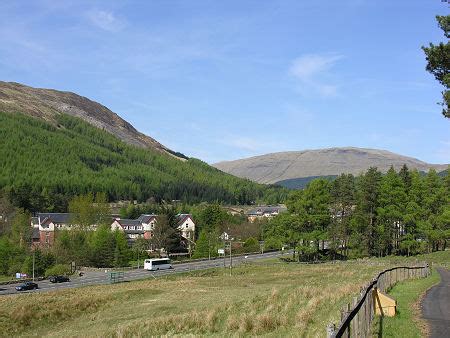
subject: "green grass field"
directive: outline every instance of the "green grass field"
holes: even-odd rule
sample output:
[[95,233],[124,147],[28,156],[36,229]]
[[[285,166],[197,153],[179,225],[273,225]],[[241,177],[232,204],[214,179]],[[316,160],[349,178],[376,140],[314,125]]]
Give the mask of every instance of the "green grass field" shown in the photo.
[[160,278],[105,286],[96,286],[50,292],[0,297],[0,336],[114,336],[121,337],[163,335],[193,335],[222,336],[226,335],[307,336],[325,336],[325,327],[330,322],[338,322],[339,309],[359,291],[360,287],[373,277],[376,273],[393,264],[389,258],[353,261],[334,264],[306,265],[292,263],[288,264],[275,260],[262,261],[239,266],[231,277],[220,268]]

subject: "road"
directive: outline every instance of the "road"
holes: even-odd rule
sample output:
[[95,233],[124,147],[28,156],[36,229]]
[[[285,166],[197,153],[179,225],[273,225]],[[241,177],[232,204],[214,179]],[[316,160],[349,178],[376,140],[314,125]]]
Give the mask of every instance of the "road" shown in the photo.
[[[14,287],[19,284],[5,285],[0,285],[0,295],[48,291],[92,285],[109,284],[110,282],[110,271],[107,272],[103,271],[87,272],[81,277],[72,277],[70,282],[54,284],[50,283],[48,280],[38,281],[39,288],[38,290],[17,292]],[[224,259],[217,259],[211,260],[177,264],[173,265],[174,269],[157,271],[147,271],[142,269],[138,269],[125,271],[125,281],[129,281],[142,279],[155,278],[165,275],[200,270],[217,267],[223,267],[224,263]],[[269,253],[249,255],[247,256],[237,256],[233,257],[233,266],[237,265],[245,261],[250,261],[278,257],[282,256],[281,252],[269,252]],[[227,268],[229,265],[229,257],[227,257],[226,262]],[[283,253],[286,256],[290,253]]]
[[422,302],[422,315],[424,319],[426,319],[431,329],[430,336],[432,338],[450,337],[450,270],[439,268],[438,271],[441,277],[441,283],[428,290]]

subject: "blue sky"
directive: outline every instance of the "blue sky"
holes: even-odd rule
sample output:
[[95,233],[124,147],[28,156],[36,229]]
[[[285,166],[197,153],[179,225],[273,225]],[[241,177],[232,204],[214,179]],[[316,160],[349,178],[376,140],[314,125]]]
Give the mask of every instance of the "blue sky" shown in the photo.
[[450,163],[450,121],[443,118],[438,105],[442,88],[426,70],[421,45],[445,39],[434,19],[435,14],[448,15],[448,5],[438,0],[259,1],[168,1],[4,1],[0,2],[0,79],[41,87],[72,91],[100,102],[133,124],[136,128],[175,150],[211,163],[278,151],[297,150],[342,146],[381,148],[435,163]]

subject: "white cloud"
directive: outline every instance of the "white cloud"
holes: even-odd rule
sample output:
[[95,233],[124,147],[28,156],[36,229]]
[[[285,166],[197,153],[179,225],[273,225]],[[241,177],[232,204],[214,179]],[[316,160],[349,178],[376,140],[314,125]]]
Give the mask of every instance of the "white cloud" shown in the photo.
[[290,70],[291,74],[303,81],[308,81],[313,77],[319,74],[329,70],[336,62],[343,57],[340,55],[329,55],[329,56],[313,54],[309,54],[300,57],[294,60],[291,66]]
[[322,96],[327,97],[337,96],[338,92],[338,86],[330,83],[324,84],[324,77],[330,74],[330,69],[344,56],[337,54],[328,54],[324,55],[318,54],[307,54],[297,58],[293,61],[289,70],[289,73],[299,81],[298,90],[304,94],[308,91],[312,90]]
[[91,23],[101,29],[112,32],[117,32],[124,28],[125,24],[125,20],[117,18],[112,12],[103,10],[93,10],[89,12],[88,11],[87,16]]

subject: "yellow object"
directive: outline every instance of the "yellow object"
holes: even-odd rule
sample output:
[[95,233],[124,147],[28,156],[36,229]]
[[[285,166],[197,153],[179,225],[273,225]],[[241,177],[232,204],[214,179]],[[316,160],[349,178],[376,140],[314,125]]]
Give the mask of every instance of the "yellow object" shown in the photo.
[[381,315],[391,317],[395,316],[396,312],[396,300],[384,294],[377,289],[375,289],[373,294],[374,296],[374,301],[375,311],[376,315]]

